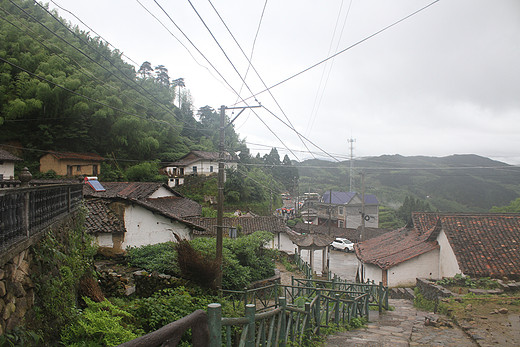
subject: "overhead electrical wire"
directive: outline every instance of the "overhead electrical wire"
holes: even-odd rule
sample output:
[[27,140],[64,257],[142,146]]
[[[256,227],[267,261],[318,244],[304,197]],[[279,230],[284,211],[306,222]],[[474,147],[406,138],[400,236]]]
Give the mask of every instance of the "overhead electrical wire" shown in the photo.
[[[242,48],[240,44],[231,31],[211,1],[212,0],[208,0],[211,6],[233,39],[248,62],[248,70],[250,66],[261,81],[265,88],[267,88],[267,84],[265,83],[247,55]],[[290,129],[296,132],[296,133],[305,147],[309,150],[309,153],[311,153],[310,150],[299,134],[295,129],[290,120],[279,103],[270,90],[269,91],[270,95],[290,125]],[[245,79],[241,79],[243,80],[243,85],[245,85],[251,93],[253,93],[245,81]],[[199,14],[199,18],[204,22],[200,16]],[[191,5],[191,0],[188,0],[190,3]],[[195,9],[192,4],[192,6],[196,12]],[[209,31],[205,23],[204,24]]]
[[[85,23],[78,17],[72,12],[61,6],[53,0],[50,0],[53,4],[63,11],[67,12],[75,18],[86,27],[100,38],[106,42],[107,44],[115,49],[117,49],[116,47],[112,45],[109,41],[104,38],[93,29]],[[140,65],[122,52],[121,54],[134,64],[134,65],[138,66]]]
[[[107,57],[102,53],[95,49],[87,42],[80,37],[66,25],[57,18],[47,9],[38,2],[34,0],[35,3],[52,17],[57,22],[84,44],[102,57],[123,76],[134,85],[142,90],[153,99],[147,98],[152,101],[159,107],[171,115],[180,122],[187,123],[183,120],[178,118],[171,110],[167,108],[149,91],[133,79],[128,76]],[[137,92],[137,90],[117,75],[99,63],[94,59],[80,49],[61,37],[51,30],[44,24],[39,21],[15,4],[19,8],[25,13],[35,20],[54,35],[79,52],[91,61],[102,68],[130,88]],[[12,0],[9,1],[14,4]]]
[[294,74],[251,96],[245,99],[246,100],[253,98],[255,98],[259,95],[282,84],[287,82],[292,79],[322,64],[351,49],[372,38],[376,36],[398,24],[423,11],[432,6],[442,0],[436,0],[432,2],[391,24],[386,26],[372,34],[343,49],[340,51],[318,62]]
[[[311,113],[311,118],[305,133],[307,134],[313,127],[319,111],[321,104],[330,76],[334,63],[334,59],[332,59],[329,66],[325,63],[322,73],[319,84],[317,89],[315,98],[313,106]],[[347,21],[349,17],[350,11],[352,4],[352,0],[350,0],[348,8],[344,19],[342,28],[338,39],[336,45],[334,52],[338,51],[339,47]],[[344,1],[342,0],[335,26],[332,38],[331,39],[327,56],[331,54],[334,40],[336,33],[337,28],[342,10]],[[327,74],[322,87],[322,84],[326,71]],[[321,94],[319,93],[321,88]]]
[[[220,72],[209,60],[192,41],[177,24],[165,9],[155,0],[154,1],[156,4],[163,12],[174,25],[188,41],[197,51],[208,63],[217,73],[223,80],[233,91],[236,95],[240,97],[247,106],[249,106],[247,103]],[[252,108],[251,110],[256,116],[268,129],[286,148],[288,148],[285,144],[267,125],[258,115]],[[298,158],[293,152],[292,154],[297,158]]]
[[[145,117],[134,113],[125,111],[99,101],[93,98],[88,97],[76,92],[73,93],[101,105],[105,106],[132,116],[158,123],[163,123],[173,128],[181,126],[175,126],[163,120],[159,120],[152,116]],[[66,53],[60,48],[53,44],[59,50],[74,62],[80,68],[79,72],[99,82],[100,86],[108,90],[106,83],[100,80],[78,62],[73,57]],[[39,21],[10,0],[10,2],[36,22],[49,31],[51,31]],[[91,61],[95,62],[99,66],[112,75],[114,74],[95,61],[85,53],[80,50],[79,51]],[[209,131],[212,132],[215,130],[209,129],[203,129],[195,128],[185,125],[181,128],[196,130],[205,132]],[[52,52],[52,49],[36,38],[29,35],[43,46]],[[79,50],[66,40],[56,35],[54,35],[76,50]],[[18,26],[7,19],[3,17],[0,17],[18,29],[23,32]],[[51,81],[50,82],[59,87],[72,93],[72,91]],[[148,110],[147,107],[134,101],[134,104]],[[175,119],[179,120],[171,111],[166,109]],[[113,90],[120,91],[120,89],[109,85]],[[1,9],[6,13],[13,15],[12,13],[2,8]],[[32,32],[36,34],[33,30],[24,25],[23,26]],[[134,90],[145,98],[148,98],[135,89]],[[57,57],[66,62],[60,55],[56,54]],[[26,70],[24,70],[36,77],[39,77]],[[184,120],[180,120],[182,123],[187,124]],[[81,71],[84,70],[89,73]],[[64,24],[60,22],[60,24]],[[22,69],[24,68],[18,67]]]

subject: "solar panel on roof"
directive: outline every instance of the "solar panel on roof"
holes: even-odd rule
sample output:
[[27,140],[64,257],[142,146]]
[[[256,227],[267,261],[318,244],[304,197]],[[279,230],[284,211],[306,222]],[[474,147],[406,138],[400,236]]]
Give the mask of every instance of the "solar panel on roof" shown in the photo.
[[100,191],[104,191],[106,190],[98,180],[88,180],[87,182],[94,190],[98,192]]

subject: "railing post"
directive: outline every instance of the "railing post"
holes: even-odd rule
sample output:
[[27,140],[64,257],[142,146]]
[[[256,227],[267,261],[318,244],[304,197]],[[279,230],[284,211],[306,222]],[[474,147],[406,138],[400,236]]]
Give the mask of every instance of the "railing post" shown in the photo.
[[30,193],[31,192],[27,191],[24,193],[23,222],[23,223],[25,230],[26,237],[29,238],[30,236],[30,222],[29,218],[30,214],[29,209],[30,211]]
[[255,345],[255,313],[256,309],[255,305],[251,304],[247,304],[245,310],[245,315],[249,322],[247,325],[247,330],[248,328],[245,344],[246,347],[254,347]]
[[279,319],[281,320],[280,327],[280,331],[279,346],[281,347],[285,347],[287,338],[289,337],[285,334],[287,334],[286,319],[286,310],[287,302],[285,297],[280,297],[279,299],[281,310]]
[[383,293],[383,283],[381,282],[379,282],[378,293],[378,303],[379,313],[382,313],[382,309]]
[[309,335],[309,331],[312,318],[311,305],[311,303],[310,302],[306,302],[305,305],[305,314],[306,316],[303,334],[304,338],[308,336]]
[[244,289],[244,307],[246,307],[248,303],[248,290],[246,286]]
[[315,315],[315,322],[317,327],[316,334],[318,335],[320,334],[321,318],[321,307],[320,303],[321,299],[321,292],[318,292],[316,301],[317,299],[315,310],[316,314]]
[[221,304],[216,303],[208,304],[208,321],[210,336],[210,347],[222,347],[221,339],[222,340],[221,334],[222,322],[222,311]]
[[339,317],[340,299],[340,294],[336,293],[335,296],[336,302],[334,316],[335,314],[335,322],[338,327],[339,325]]

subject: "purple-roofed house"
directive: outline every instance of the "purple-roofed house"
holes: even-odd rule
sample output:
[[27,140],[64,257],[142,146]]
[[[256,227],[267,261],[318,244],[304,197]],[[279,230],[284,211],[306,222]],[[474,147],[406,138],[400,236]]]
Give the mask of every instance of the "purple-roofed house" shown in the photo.
[[341,228],[351,228],[355,229],[362,225],[363,218],[366,227],[378,228],[378,213],[379,203],[377,197],[372,194],[364,194],[364,205],[362,202],[362,194],[355,192],[327,191],[322,196],[319,203],[316,204],[318,212],[318,225],[327,225],[329,218],[333,226]]

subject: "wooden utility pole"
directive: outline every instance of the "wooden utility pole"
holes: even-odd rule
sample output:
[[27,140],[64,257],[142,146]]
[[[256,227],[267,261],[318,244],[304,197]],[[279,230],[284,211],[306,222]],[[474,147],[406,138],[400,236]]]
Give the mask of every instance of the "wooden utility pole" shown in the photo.
[[[216,281],[217,290],[222,288],[222,273],[223,251],[223,218],[224,196],[224,160],[225,156],[224,147],[224,143],[225,135],[224,137],[225,128],[233,123],[233,121],[237,119],[244,110],[248,108],[257,108],[262,106],[232,107],[227,107],[222,105],[220,109],[220,120],[219,143],[219,153],[218,176],[217,214],[217,224],[216,247],[216,260],[218,263],[218,270]],[[225,121],[225,113],[226,109],[240,109],[240,111],[226,126]]]
[[365,177],[364,172],[361,173],[362,183],[362,205],[361,218],[362,216],[361,225],[361,230],[360,241],[363,241],[363,237],[365,233]]
[[220,123],[219,146],[218,182],[217,209],[217,224],[216,247],[216,258],[218,265],[219,263],[216,283],[217,290],[222,288],[222,264],[223,258],[222,254],[223,250],[223,216],[224,186],[224,135],[225,111],[226,107],[222,105],[220,109]]

